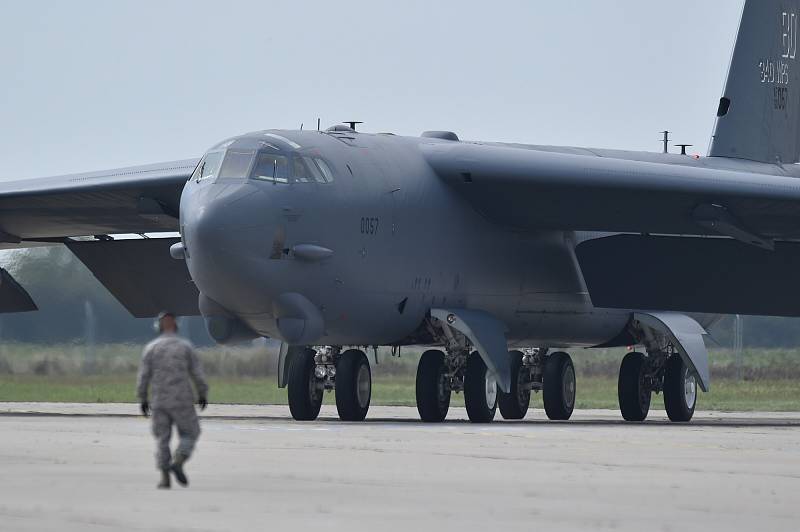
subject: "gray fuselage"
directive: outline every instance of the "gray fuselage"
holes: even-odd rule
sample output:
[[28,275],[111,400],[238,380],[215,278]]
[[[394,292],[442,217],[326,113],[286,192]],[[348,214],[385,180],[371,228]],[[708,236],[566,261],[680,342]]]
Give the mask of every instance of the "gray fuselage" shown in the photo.
[[[292,169],[296,157],[322,158],[330,168],[332,182],[267,180],[217,175],[188,181],[182,194],[180,218],[189,271],[202,296],[213,302],[212,311],[234,317],[260,335],[291,340],[279,325],[281,318],[308,319],[308,309],[323,321],[318,339],[303,335],[303,343],[334,345],[393,345],[430,342],[422,323],[432,307],[472,308],[489,312],[506,324],[509,345],[551,347],[606,345],[623,332],[632,314],[627,310],[593,308],[574,253],[576,244],[604,234],[545,230],[537,232],[515,230],[490,223],[438,178],[422,155],[421,144],[453,142],[447,140],[340,132],[271,131],[249,134],[229,141],[215,150],[257,150],[264,144]],[[708,160],[666,155],[663,163],[708,166]],[[658,162],[658,155],[607,152],[613,158]],[[576,155],[573,149],[518,146],[511,147]],[[298,251],[308,248],[325,251],[319,256]],[[700,317],[704,326],[713,322],[714,316]],[[585,156],[604,157],[602,152],[584,152]],[[281,174],[277,161],[271,173]]]

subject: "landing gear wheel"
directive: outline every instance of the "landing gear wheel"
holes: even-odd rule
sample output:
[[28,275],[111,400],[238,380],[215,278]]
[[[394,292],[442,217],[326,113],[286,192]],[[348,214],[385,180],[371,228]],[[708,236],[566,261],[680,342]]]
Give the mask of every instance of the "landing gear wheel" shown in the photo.
[[510,351],[511,383],[510,393],[498,392],[498,405],[503,418],[509,420],[518,420],[524,418],[528,410],[530,402],[531,392],[530,388],[526,387],[528,371],[522,364],[523,353],[519,351]]
[[668,359],[665,366],[664,385],[663,391],[665,408],[669,419],[674,422],[687,422],[691,420],[695,410],[697,395],[697,382],[694,374],[679,355],[673,354]]
[[496,379],[490,373],[479,352],[473,352],[468,356],[464,382],[464,395],[465,405],[469,419],[474,423],[490,423],[494,418],[497,407],[497,386]]
[[618,381],[618,397],[620,408],[623,418],[627,421],[639,422],[644,421],[648,414],[651,401],[652,392],[645,382],[647,365],[645,355],[638,352],[631,352],[624,357],[621,364]]
[[335,384],[337,410],[341,421],[361,421],[365,418],[369,408],[371,396],[371,373],[367,357],[361,350],[346,350],[341,356],[337,365]]
[[570,356],[563,352],[555,352],[546,359],[543,375],[543,400],[545,411],[550,420],[569,420],[574,409],[576,390],[576,379],[574,366]]
[[323,385],[315,375],[315,364],[314,357],[316,353],[311,349],[307,349],[294,355],[290,362],[287,385],[288,389],[288,401],[291,414],[294,419],[300,421],[311,421],[317,418],[321,407],[323,396]]
[[445,356],[443,352],[436,350],[429,350],[423,353],[418,365],[416,379],[416,403],[421,420],[425,422],[441,422],[446,418],[449,408],[451,396],[451,392],[447,377],[447,369],[445,363]]

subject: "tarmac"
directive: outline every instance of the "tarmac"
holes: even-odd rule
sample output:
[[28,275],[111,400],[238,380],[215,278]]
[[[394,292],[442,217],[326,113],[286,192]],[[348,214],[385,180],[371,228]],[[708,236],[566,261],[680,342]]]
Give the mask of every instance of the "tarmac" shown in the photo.
[[445,424],[420,424],[414,408],[373,407],[365,423],[341,423],[333,407],[325,406],[318,422],[295,423],[284,406],[211,405],[202,416],[203,431],[196,455],[188,464],[190,487],[158,491],[149,424],[132,404],[84,405],[78,404],[0,403],[0,531],[216,530],[368,530],[381,532],[443,530],[603,530],[660,531],[715,530],[800,531],[800,413],[733,413],[699,412],[691,424],[669,424],[662,412],[654,412],[644,424],[623,424],[618,412],[606,410],[577,411],[570,422],[549,422],[540,409],[533,409],[523,422],[496,422],[487,426],[470,424],[463,409],[454,408]]

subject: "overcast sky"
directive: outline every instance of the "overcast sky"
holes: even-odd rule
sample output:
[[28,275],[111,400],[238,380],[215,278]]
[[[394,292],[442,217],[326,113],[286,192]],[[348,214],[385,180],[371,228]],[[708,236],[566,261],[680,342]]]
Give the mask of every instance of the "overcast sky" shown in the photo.
[[471,1],[216,1],[0,1],[0,180],[94,170],[199,156],[212,144],[225,137],[257,129],[315,127],[319,116],[324,127],[343,120],[363,120],[363,130],[416,136],[425,129],[449,129],[468,139],[620,148],[659,151],[659,130],[674,130],[675,141],[695,144],[697,153],[706,152],[741,12],[742,0]]

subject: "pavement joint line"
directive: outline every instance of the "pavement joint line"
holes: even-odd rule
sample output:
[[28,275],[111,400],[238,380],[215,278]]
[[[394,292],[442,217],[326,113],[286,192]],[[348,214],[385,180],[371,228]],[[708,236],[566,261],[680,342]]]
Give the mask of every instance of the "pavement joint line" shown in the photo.
[[[552,421],[547,419],[543,412],[532,410],[527,419],[516,421],[506,421],[498,417],[490,427],[501,427],[508,431],[529,429],[533,427],[561,430],[578,427],[615,426],[638,427],[644,430],[656,428],[670,430],[698,430],[723,427],[732,428],[775,428],[792,429],[800,427],[800,412],[728,412],[698,411],[693,422],[676,424],[669,421],[662,411],[655,410],[645,423],[626,423],[615,410],[576,410],[571,421]],[[319,419],[314,422],[293,422],[286,405],[246,405],[216,404],[209,407],[210,412],[203,412],[199,415],[205,421],[273,422],[310,427],[384,426],[411,426],[432,428],[440,425],[420,422],[415,407],[374,406],[365,421],[356,423],[339,421],[333,406],[325,405]],[[0,418],[117,418],[121,419],[142,418],[135,403],[0,403]],[[470,424],[463,407],[454,407],[444,425],[451,427],[470,427],[474,430],[481,430],[482,425]],[[493,432],[494,428],[485,428]]]

